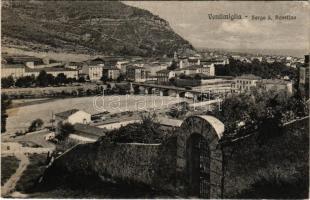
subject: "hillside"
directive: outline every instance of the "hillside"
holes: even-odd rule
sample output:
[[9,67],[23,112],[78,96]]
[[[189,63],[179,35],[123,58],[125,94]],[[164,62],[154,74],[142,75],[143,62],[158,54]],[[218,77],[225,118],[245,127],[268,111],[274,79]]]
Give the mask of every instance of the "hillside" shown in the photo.
[[174,32],[166,21],[145,10],[125,5],[124,3],[116,1],[42,1],[27,0],[23,1],[9,1],[3,2],[2,17],[2,46],[26,46],[31,48],[31,50],[44,51],[87,53],[100,53],[108,55],[135,55],[148,56],[168,54],[173,54],[174,51],[193,50],[192,45]]

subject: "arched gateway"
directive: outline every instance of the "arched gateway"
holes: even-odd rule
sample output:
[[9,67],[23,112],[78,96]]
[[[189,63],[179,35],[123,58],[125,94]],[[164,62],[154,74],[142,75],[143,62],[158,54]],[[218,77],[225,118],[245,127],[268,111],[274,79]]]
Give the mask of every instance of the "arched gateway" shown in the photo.
[[186,119],[182,124],[178,135],[177,146],[177,175],[178,173],[177,190],[189,196],[204,198],[221,198],[222,178],[222,151],[218,144],[219,139],[222,137],[224,130],[224,124],[217,119],[211,116],[193,116]]

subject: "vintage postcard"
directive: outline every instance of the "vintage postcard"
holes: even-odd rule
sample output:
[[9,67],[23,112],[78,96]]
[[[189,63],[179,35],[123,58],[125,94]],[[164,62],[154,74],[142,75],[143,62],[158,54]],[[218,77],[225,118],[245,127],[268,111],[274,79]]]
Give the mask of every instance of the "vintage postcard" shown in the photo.
[[128,199],[180,198],[223,199],[309,199],[309,100],[310,6],[308,1],[114,1],[80,0],[1,0],[1,198],[13,198]]

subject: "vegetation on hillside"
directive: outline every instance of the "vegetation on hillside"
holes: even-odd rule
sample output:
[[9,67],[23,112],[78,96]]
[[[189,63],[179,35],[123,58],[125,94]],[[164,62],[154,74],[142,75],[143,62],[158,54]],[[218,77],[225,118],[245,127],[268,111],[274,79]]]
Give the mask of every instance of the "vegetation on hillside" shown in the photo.
[[156,113],[143,113],[145,114],[141,114],[141,123],[134,123],[123,126],[119,129],[115,130],[113,130],[107,133],[106,136],[102,137],[98,140],[98,142],[103,141],[109,141],[121,143],[160,143],[168,137],[172,135],[174,131],[168,130],[164,130],[160,128],[160,125],[158,121]]
[[2,33],[5,38],[4,43],[18,45],[33,46],[34,50],[45,51],[51,50],[56,51],[62,51],[82,53],[102,53],[108,55],[135,55],[148,56],[168,54],[172,55],[174,51],[181,50],[193,50],[192,45],[174,32],[166,21],[152,14],[148,11],[134,7],[128,6],[121,2],[117,1],[14,1],[10,1],[2,8]]
[[8,156],[2,157],[1,155],[1,186],[3,186],[6,182],[16,171],[19,165],[19,161],[20,162],[15,156]]
[[297,75],[297,70],[291,67],[287,67],[284,63],[276,62],[275,63],[259,62],[260,61],[254,59],[252,63],[248,63],[242,62],[238,60],[230,59],[228,65],[217,65],[215,68],[215,74],[218,76],[239,76],[243,74],[253,74],[261,77],[267,79],[273,78],[277,78],[287,76],[291,79],[296,79]]
[[[275,135],[282,133],[281,127],[284,123],[297,118],[308,116],[309,110],[308,105],[304,99],[300,96],[298,92],[294,95],[290,97],[286,92],[267,91],[263,88],[258,87],[247,93],[235,94],[223,100],[221,105],[221,109],[215,109],[212,111],[208,111],[207,114],[213,115],[222,121],[225,125],[226,134],[235,134],[235,130],[244,129],[244,132],[249,132],[249,129],[254,130],[260,130],[263,137],[264,133],[271,133]],[[268,134],[267,138],[273,135]]]

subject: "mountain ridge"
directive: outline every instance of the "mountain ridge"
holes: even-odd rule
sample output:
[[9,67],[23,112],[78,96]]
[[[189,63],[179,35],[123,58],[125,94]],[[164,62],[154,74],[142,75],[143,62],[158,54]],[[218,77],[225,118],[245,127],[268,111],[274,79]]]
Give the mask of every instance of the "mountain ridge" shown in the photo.
[[46,51],[50,50],[72,52],[102,53],[108,55],[134,55],[145,56],[172,55],[174,51],[184,52],[185,51],[194,51],[193,47],[190,43],[174,32],[167,21],[159,17],[146,10],[127,5],[118,1],[35,1],[11,1],[4,3],[2,11],[2,37],[4,45],[29,45],[36,50]]

